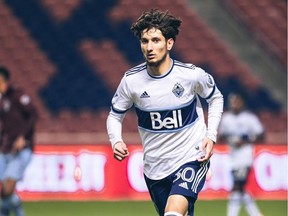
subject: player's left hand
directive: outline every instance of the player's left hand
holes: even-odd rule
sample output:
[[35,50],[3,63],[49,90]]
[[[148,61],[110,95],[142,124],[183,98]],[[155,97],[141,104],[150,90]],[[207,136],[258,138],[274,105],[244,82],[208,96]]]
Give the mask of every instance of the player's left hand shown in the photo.
[[12,151],[14,153],[16,153],[23,149],[25,145],[25,138],[22,136],[20,136],[15,140]]
[[200,158],[196,159],[200,162],[208,161],[213,154],[214,145],[214,141],[210,140],[212,139],[207,138],[206,137],[203,141],[201,148],[201,150],[205,151],[205,155]]

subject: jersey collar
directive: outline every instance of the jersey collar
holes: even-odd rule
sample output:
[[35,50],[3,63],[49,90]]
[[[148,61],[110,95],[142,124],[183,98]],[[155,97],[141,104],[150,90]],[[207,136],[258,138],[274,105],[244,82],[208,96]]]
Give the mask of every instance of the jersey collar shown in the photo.
[[174,61],[175,60],[171,59],[172,60],[172,64],[169,70],[164,74],[160,76],[156,76],[150,75],[152,74],[148,71],[148,67],[146,63],[147,73],[151,78],[157,79],[160,79],[165,77],[169,75],[171,72],[174,66]]

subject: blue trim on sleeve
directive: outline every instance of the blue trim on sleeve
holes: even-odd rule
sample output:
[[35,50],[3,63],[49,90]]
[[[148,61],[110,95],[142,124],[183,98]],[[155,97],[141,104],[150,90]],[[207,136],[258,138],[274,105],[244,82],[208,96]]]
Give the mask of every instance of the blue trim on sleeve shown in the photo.
[[216,87],[216,84],[215,86],[214,84],[213,89],[209,96],[205,98],[206,100],[210,99],[213,95],[215,91]]
[[125,111],[117,109],[112,106],[111,107],[112,111],[118,114],[123,114],[127,112],[129,110],[125,110]]

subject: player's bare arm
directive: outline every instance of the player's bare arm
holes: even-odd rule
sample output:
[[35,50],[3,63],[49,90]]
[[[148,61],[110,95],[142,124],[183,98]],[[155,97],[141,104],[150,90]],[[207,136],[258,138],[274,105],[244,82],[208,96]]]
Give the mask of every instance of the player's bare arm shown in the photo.
[[203,141],[201,148],[203,150],[205,150],[205,156],[204,156],[200,158],[198,158],[198,161],[201,162],[208,161],[213,154],[214,145],[214,141],[210,140],[212,139],[207,138],[206,137]]
[[127,157],[129,156],[128,148],[127,147],[125,143],[121,141],[119,141],[115,143],[113,147],[114,158],[118,160],[118,161],[122,161],[123,160]]

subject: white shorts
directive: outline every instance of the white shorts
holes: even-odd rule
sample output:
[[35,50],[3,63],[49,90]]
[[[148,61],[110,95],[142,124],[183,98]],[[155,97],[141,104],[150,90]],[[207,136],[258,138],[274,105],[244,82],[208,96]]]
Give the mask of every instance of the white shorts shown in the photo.
[[16,154],[12,154],[10,153],[6,154],[0,153],[0,179],[1,183],[4,180],[9,178],[17,181],[22,179],[26,168],[29,163],[31,159],[33,154],[31,150],[32,149],[25,148]]

